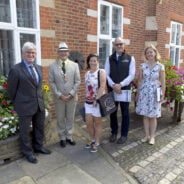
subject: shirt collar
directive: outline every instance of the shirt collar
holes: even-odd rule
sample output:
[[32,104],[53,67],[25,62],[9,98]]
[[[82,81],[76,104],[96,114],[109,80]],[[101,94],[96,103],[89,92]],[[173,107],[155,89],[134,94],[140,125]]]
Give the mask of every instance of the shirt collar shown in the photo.
[[35,65],[29,63],[25,60],[23,60],[23,61],[26,66],[26,67],[33,66]]
[[68,62],[68,59],[64,60],[66,61],[61,60],[60,58],[58,61],[61,66],[64,61],[65,63],[65,66]]

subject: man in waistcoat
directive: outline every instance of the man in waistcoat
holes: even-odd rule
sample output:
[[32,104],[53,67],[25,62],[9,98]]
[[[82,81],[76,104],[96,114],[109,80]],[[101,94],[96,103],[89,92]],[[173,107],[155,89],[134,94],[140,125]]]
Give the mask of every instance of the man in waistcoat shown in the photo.
[[[37,53],[35,44],[31,42],[25,42],[22,48],[22,61],[12,67],[9,73],[8,78],[8,89],[7,87],[9,98],[10,98],[19,117],[19,132],[21,151],[25,155],[28,162],[34,163],[34,164],[38,162],[36,156],[35,158],[34,152],[44,154],[50,154],[51,151],[43,147],[44,132],[45,110],[44,101],[42,93],[42,67],[35,63]],[[30,126],[32,123],[32,142],[30,136]]]
[[115,52],[108,58],[107,59],[105,65],[105,71],[106,71],[109,90],[113,91],[116,104],[117,107],[117,111],[116,111],[110,115],[110,123],[111,131],[110,142],[115,142],[117,138],[118,130],[118,121],[117,117],[118,105],[120,105],[121,111],[122,120],[121,125],[121,135],[117,141],[117,144],[123,144],[127,139],[129,127],[129,103],[131,100],[131,87],[130,82],[134,79],[135,73],[135,61],[134,57],[125,53],[124,44],[123,38],[117,37],[114,42],[114,44]]
[[63,149],[66,145],[68,143],[73,146],[77,143],[74,141],[72,136],[73,132],[73,125],[75,113],[76,106],[78,98],[77,96],[77,92],[80,85],[80,74],[78,64],[68,59],[69,53],[69,49],[66,43],[63,42],[59,44],[58,51],[58,58],[55,62],[50,65],[49,70],[49,79],[50,85],[54,95],[54,99],[57,119],[59,138],[60,136],[60,144]]

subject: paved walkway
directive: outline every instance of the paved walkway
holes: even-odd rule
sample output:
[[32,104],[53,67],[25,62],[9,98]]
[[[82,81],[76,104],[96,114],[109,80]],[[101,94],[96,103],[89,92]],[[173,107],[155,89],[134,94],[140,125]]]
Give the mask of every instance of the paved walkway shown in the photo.
[[0,184],[80,184],[134,184],[138,183],[145,184],[184,184],[184,120],[178,125],[173,124],[171,118],[172,114],[167,110],[163,110],[163,117],[159,119],[156,140],[156,144],[152,146],[146,143],[141,143],[140,140],[143,136],[142,117],[135,115],[133,104],[131,107],[131,118],[130,129],[128,139],[125,144],[121,145],[114,143],[109,143],[108,139],[110,134],[109,122],[109,118],[104,118],[103,125],[103,139],[102,144],[98,153],[91,153],[84,148],[88,135],[86,131],[86,126],[79,116],[76,117],[75,130],[75,138],[77,141],[77,146],[72,146],[68,145],[64,149],[60,147],[59,143],[53,145],[49,148],[53,151],[51,155],[37,155],[39,163],[34,165],[29,163],[23,158],[6,165],[0,167]]
[[63,150],[58,143],[49,147],[52,151],[52,155],[44,155],[38,154],[37,157],[39,161],[37,164],[32,164],[27,162],[25,158],[20,159],[11,163],[0,167],[0,184],[113,184],[136,184],[137,182],[129,175],[110,157],[104,151],[101,147],[98,153],[90,153],[89,150],[85,149],[84,146],[86,143],[86,138],[81,135],[81,131],[79,126],[76,126],[76,132],[75,139],[77,142],[76,146],[67,145]]

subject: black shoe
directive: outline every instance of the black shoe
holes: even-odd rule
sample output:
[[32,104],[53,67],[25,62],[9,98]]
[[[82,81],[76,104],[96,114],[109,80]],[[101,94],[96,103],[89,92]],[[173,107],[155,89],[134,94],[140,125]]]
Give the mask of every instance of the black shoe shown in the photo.
[[117,137],[117,135],[116,134],[112,134],[110,137],[109,141],[112,143],[116,141]]
[[65,140],[61,140],[60,143],[61,147],[66,147],[66,141]]
[[34,155],[29,155],[27,156],[26,157],[27,161],[31,163],[36,164],[38,161]]
[[122,144],[126,142],[127,138],[127,137],[122,136],[117,140],[117,144]]
[[51,154],[51,151],[43,147],[39,148],[41,149],[35,149],[34,152],[36,153],[47,154]]
[[69,144],[74,146],[75,144],[76,146],[76,142],[71,139],[67,139],[66,142],[69,143]]

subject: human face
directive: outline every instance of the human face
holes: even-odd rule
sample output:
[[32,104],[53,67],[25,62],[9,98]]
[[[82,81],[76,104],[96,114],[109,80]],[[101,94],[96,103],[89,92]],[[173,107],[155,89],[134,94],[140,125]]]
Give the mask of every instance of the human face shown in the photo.
[[37,54],[36,49],[27,49],[29,50],[24,51],[22,55],[23,59],[26,61],[31,64],[35,61]]
[[116,38],[114,43],[114,47],[116,51],[116,54],[117,52],[120,56],[124,51],[124,44],[122,39],[118,38]]
[[89,61],[89,63],[90,69],[96,71],[94,70],[98,69],[99,61],[98,63],[97,57],[91,57]]
[[148,48],[146,51],[146,59],[149,61],[155,61],[156,60],[155,57],[156,59],[156,54],[154,50],[152,48]]
[[59,58],[63,61],[67,60],[67,59],[69,55],[69,51],[58,51]]

